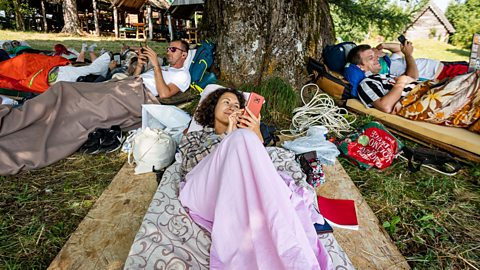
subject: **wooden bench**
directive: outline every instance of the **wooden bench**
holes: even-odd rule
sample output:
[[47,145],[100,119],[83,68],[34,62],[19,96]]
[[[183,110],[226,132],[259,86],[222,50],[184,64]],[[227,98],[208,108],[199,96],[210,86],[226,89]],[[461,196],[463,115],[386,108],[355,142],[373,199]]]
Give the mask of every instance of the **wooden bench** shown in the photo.
[[[153,173],[138,175],[133,175],[133,168],[126,163],[101,196],[52,262],[48,269],[122,269],[135,236],[157,187],[156,177]],[[343,248],[353,264],[358,269],[410,269],[408,264],[380,224],[374,213],[364,200],[352,181],[341,165],[337,162],[335,166],[328,166],[325,171],[327,182],[317,189],[317,194],[331,198],[355,200],[360,229],[357,231],[334,228],[334,236]]]

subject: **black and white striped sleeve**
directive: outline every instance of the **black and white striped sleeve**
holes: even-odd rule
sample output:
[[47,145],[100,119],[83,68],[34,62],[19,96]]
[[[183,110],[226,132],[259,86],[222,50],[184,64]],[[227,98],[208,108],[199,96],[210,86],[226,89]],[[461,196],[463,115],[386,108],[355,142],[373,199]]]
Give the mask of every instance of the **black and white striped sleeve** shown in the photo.
[[363,104],[368,107],[375,101],[379,99],[385,95],[385,90],[381,82],[370,78],[366,78],[360,83],[359,87],[360,86],[358,90],[359,97]]

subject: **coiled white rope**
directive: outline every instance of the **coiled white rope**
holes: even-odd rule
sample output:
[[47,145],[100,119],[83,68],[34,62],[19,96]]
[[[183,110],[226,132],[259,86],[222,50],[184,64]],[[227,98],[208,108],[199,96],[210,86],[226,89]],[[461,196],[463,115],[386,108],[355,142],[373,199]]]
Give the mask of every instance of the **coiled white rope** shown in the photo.
[[[334,101],[328,94],[322,93],[317,85],[313,83],[310,83],[303,86],[300,93],[302,102],[305,105],[294,109],[290,129],[280,131],[281,134],[287,136],[295,136],[304,135],[310,126],[319,125],[326,127],[329,131],[341,136],[341,132],[347,132],[351,130],[351,124],[356,121],[356,117],[348,112],[345,108],[341,108],[335,105]],[[304,99],[303,91],[312,86],[316,87],[316,91],[312,99],[307,103]]]

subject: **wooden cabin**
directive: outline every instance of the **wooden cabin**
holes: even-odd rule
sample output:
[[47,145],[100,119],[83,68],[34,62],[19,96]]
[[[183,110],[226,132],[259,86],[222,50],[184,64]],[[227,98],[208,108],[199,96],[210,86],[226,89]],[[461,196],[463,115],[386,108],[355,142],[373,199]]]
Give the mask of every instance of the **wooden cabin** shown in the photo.
[[430,1],[421,11],[417,13],[411,24],[407,27],[404,33],[407,39],[411,40],[418,39],[435,39],[440,41],[447,42],[450,36],[455,33],[455,29],[440,9],[440,8]]

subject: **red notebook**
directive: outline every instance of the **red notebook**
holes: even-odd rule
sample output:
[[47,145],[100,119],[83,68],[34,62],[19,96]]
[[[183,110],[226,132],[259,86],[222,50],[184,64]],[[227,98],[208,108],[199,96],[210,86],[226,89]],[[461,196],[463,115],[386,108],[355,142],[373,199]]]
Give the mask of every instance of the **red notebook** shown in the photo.
[[358,230],[358,223],[356,213],[355,205],[353,200],[346,200],[332,199],[320,196],[317,196],[318,204],[320,212],[327,221],[333,226],[348,229]]

